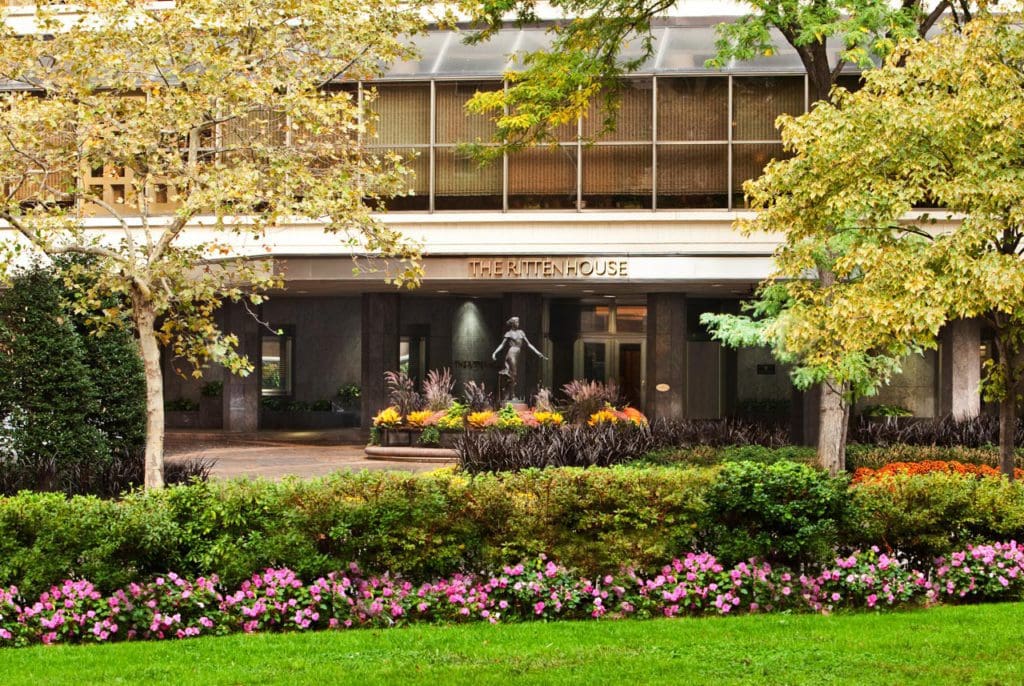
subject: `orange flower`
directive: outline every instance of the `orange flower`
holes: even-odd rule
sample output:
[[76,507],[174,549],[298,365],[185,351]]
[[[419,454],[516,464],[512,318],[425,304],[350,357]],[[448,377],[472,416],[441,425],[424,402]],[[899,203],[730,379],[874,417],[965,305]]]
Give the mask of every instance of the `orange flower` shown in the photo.
[[[863,467],[856,470],[851,483],[862,483],[866,481],[879,481],[889,476],[900,475],[914,475],[934,473],[945,473],[979,477],[998,477],[1002,473],[997,469],[987,465],[968,464],[957,461],[926,460],[918,462],[894,462],[877,469]],[[1015,469],[1015,478],[1024,478],[1024,470]]]

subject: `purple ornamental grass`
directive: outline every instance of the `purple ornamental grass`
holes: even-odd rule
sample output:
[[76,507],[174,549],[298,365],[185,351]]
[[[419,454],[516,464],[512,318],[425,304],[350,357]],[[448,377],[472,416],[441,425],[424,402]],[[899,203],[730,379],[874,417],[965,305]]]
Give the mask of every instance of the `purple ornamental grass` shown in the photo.
[[562,619],[699,616],[784,611],[827,613],[848,609],[884,609],[937,603],[1019,599],[1024,593],[1024,547],[1012,542],[973,546],[940,559],[929,571],[910,569],[906,562],[875,548],[836,559],[833,565],[811,576],[751,560],[726,569],[710,553],[689,553],[648,576],[629,570],[592,579],[580,577],[542,556],[532,562],[508,566],[490,575],[458,574],[418,585],[389,575],[364,576],[356,565],[306,584],[290,569],[269,569],[255,575],[231,593],[221,592],[216,577],[187,580],[172,573],[104,595],[85,580],[68,580],[31,600],[23,598],[16,588],[0,589],[0,646],[170,639],[241,632],[296,631],[361,627],[386,627],[416,622],[450,623],[486,621],[491,623]]

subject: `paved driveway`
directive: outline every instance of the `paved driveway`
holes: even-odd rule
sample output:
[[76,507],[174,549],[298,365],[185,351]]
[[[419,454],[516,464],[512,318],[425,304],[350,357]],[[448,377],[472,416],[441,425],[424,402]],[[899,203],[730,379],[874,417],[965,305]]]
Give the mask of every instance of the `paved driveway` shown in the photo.
[[280,432],[245,435],[210,432],[168,431],[165,443],[167,461],[199,457],[216,460],[211,476],[223,478],[235,478],[239,477],[279,479],[285,476],[313,477],[325,475],[338,470],[395,470],[411,472],[423,472],[445,467],[446,463],[428,463],[394,462],[367,459],[363,451],[365,443],[353,441],[357,436],[340,436],[327,432]]

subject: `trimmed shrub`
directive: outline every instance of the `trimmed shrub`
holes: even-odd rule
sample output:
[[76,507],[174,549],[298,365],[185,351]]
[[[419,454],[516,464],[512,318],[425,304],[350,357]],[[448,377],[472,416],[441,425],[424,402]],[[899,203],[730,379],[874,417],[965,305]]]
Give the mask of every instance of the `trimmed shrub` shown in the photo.
[[725,463],[707,495],[707,518],[702,539],[707,548],[728,564],[754,558],[795,566],[823,563],[832,557],[838,543],[839,524],[845,507],[847,483],[845,478],[831,478],[825,473],[807,466],[788,462],[769,464],[750,462]]
[[943,473],[906,476],[892,476],[879,481],[862,483],[851,489],[841,539],[850,548],[877,545],[900,553],[921,564],[928,564],[935,558],[970,543],[1004,540],[1021,540],[1024,536],[1024,484],[1000,478],[981,478]]
[[388,571],[419,580],[466,570],[489,569],[544,553],[570,567],[598,572],[614,571],[625,565],[644,569],[696,545],[695,534],[706,508],[704,496],[715,477],[715,470],[619,467],[605,470],[553,469],[471,477],[445,470],[429,475],[372,472],[335,474],[322,480],[283,482],[210,482],[130,495],[119,501],[30,493],[0,499],[0,586],[13,584],[34,593],[61,579],[89,577],[102,591],[169,570],[192,576],[216,574],[232,586],[267,566],[286,566],[309,578],[345,567],[352,561],[373,573]]

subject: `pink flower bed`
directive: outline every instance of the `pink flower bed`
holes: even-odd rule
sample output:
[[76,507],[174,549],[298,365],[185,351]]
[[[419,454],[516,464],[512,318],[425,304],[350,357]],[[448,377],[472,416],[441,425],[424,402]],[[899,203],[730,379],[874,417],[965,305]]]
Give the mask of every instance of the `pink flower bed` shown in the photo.
[[630,571],[594,579],[582,578],[543,558],[526,565],[509,566],[492,575],[459,575],[419,585],[391,576],[364,577],[356,567],[305,583],[289,569],[266,569],[231,592],[220,591],[216,578],[183,579],[174,573],[103,596],[87,580],[67,581],[31,600],[22,597],[16,588],[0,589],[0,645],[105,642],[118,640],[167,639],[243,632],[381,627],[417,622],[513,622],[530,620],[719,615],[789,610],[828,613],[841,609],[877,609],[911,605],[1020,598],[1024,593],[1024,547],[1013,542],[972,547],[937,561],[929,572],[909,569],[906,564],[875,549],[836,559],[834,565],[812,576],[749,561],[726,570],[710,553],[690,554],[671,562],[654,575],[639,575]]

